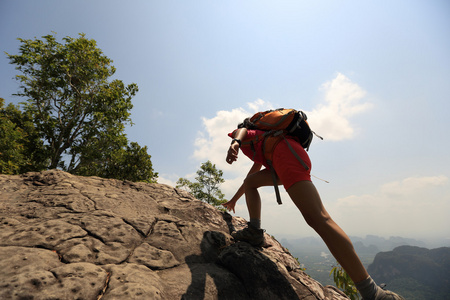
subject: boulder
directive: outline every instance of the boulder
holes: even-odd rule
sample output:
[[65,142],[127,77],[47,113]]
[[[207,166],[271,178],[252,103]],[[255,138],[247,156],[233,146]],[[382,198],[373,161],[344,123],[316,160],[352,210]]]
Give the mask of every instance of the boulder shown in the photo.
[[1,299],[223,299],[348,299],[343,293],[331,286],[324,287],[303,272],[294,257],[274,238],[266,234],[266,245],[260,249],[243,242],[235,243],[230,236],[230,231],[242,229],[247,224],[244,219],[232,216],[196,199],[186,192],[163,184],[138,183],[93,177],[74,176],[58,169],[15,176],[0,175],[0,295]]

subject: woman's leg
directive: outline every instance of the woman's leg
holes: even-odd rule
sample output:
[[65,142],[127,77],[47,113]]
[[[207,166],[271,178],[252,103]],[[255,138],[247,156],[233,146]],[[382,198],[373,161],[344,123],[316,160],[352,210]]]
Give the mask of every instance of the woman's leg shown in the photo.
[[245,190],[245,197],[247,206],[249,213],[250,220],[255,219],[261,220],[261,199],[259,193],[257,189],[263,186],[273,186],[273,181],[270,170],[266,169],[262,170],[247,176],[245,180],[243,185]]
[[236,241],[243,241],[249,243],[254,246],[259,247],[264,246],[264,230],[260,228],[261,226],[261,199],[257,189],[262,186],[273,185],[272,177],[269,171],[265,169],[247,176],[243,184],[248,209],[250,218],[249,225],[244,229],[234,232],[231,234]]
[[292,185],[287,191],[291,198],[302,214],[307,222],[321,237],[326,244],[333,255],[354,282],[361,282],[369,277],[367,272],[356,253],[352,244],[349,238],[345,233],[332,219],[326,210],[315,187],[311,181],[301,181]]

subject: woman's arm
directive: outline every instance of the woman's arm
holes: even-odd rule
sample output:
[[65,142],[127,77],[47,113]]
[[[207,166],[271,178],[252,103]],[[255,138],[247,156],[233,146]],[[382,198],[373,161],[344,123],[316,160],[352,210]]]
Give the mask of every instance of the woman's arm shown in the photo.
[[[235,210],[235,206],[236,202],[240,199],[245,192],[244,185],[242,184],[235,194],[231,199],[231,200],[223,204],[222,204],[228,211],[232,210],[234,214]],[[258,163],[254,163],[247,175],[248,176],[261,170],[262,164]]]
[[[227,155],[226,159],[227,163],[231,164],[235,161],[237,160],[238,155],[239,151],[240,143],[236,141],[234,141],[230,146]],[[240,128],[234,132],[233,138],[236,140],[243,141],[247,135],[247,129],[245,128]]]

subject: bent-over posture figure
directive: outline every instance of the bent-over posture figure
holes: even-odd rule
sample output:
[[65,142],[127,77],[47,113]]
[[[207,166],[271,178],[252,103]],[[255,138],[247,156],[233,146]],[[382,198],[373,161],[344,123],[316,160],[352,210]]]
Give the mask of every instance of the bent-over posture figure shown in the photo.
[[[371,278],[358,257],[348,236],[333,220],[323,205],[318,192],[311,181],[310,173],[311,163],[307,153],[295,139],[286,136],[287,140],[281,140],[274,149],[272,165],[277,175],[278,184],[283,185],[292,200],[300,211],[306,221],[321,237],[333,255],[355,283],[357,288],[364,300],[385,300],[390,299],[397,300],[403,298],[395,293],[381,289]],[[232,234],[235,240],[248,242],[254,246],[262,246],[264,242],[264,231],[261,227],[261,199],[257,188],[264,186],[273,186],[274,182],[268,165],[264,158],[261,142],[252,145],[252,147],[244,146],[244,142],[265,132],[258,130],[253,130],[242,127],[229,134],[233,139],[228,151],[226,160],[230,165],[237,160],[239,149],[254,162],[243,183],[231,200],[223,205],[229,210],[233,210],[238,199],[245,194],[246,203],[248,208],[250,220],[247,227]],[[293,147],[295,151],[308,166],[310,170],[306,170],[288,147],[288,143]],[[261,170],[263,166],[267,167]]]

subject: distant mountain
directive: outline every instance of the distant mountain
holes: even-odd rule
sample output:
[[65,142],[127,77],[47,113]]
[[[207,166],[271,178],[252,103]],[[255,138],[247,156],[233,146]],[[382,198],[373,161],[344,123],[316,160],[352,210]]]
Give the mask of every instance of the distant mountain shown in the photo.
[[[317,280],[324,285],[334,285],[333,279],[329,274],[331,269],[336,263],[334,259],[331,255],[325,255],[330,253],[325,244],[319,237],[295,238],[281,238],[282,244],[291,252],[294,257],[297,257],[302,266],[306,268],[306,272],[313,278]],[[388,238],[372,235],[368,235],[364,237],[350,236],[356,251],[366,268],[373,263],[376,255],[382,251],[391,251],[400,246],[414,246],[411,248],[432,248],[446,246],[450,246],[448,239],[432,240],[425,241],[408,238],[392,236]],[[449,298],[425,298],[419,295],[418,299],[415,294],[414,297],[407,297],[408,300],[413,299],[440,300]],[[413,285],[420,287],[415,290],[428,289],[427,285],[422,287],[422,283],[414,281]],[[392,289],[392,282],[389,282],[389,289]],[[386,282],[386,280],[378,281],[379,283]],[[450,271],[445,276],[449,277]]]
[[[427,248],[432,248],[423,241],[414,239],[395,236],[392,236],[388,238],[372,235],[368,235],[364,237],[349,236],[356,250],[359,255],[365,255],[370,254],[374,256],[381,251],[390,251],[397,247],[405,245],[422,247]],[[290,250],[305,252],[320,252],[322,251],[329,252],[324,242],[318,237],[309,237],[292,239],[290,238],[281,238],[280,241]],[[442,241],[439,246],[446,246],[449,244]]]
[[443,247],[430,250],[425,248],[414,246],[400,246],[391,251],[378,253],[375,258],[372,264],[368,267],[368,271],[377,283],[387,283],[388,289],[399,293],[409,300],[424,300],[435,299],[450,300],[450,247]]
[[[392,236],[387,239],[378,236],[372,235],[368,235],[364,238],[356,237],[352,236],[350,237],[355,246],[358,252],[357,244],[359,244],[359,242],[365,246],[374,250],[377,248],[380,250],[375,252],[376,253],[383,251],[388,251],[392,250],[397,247],[407,245],[411,246],[426,247],[426,244],[422,241],[414,239],[395,236]],[[359,249],[362,250],[364,249]]]

